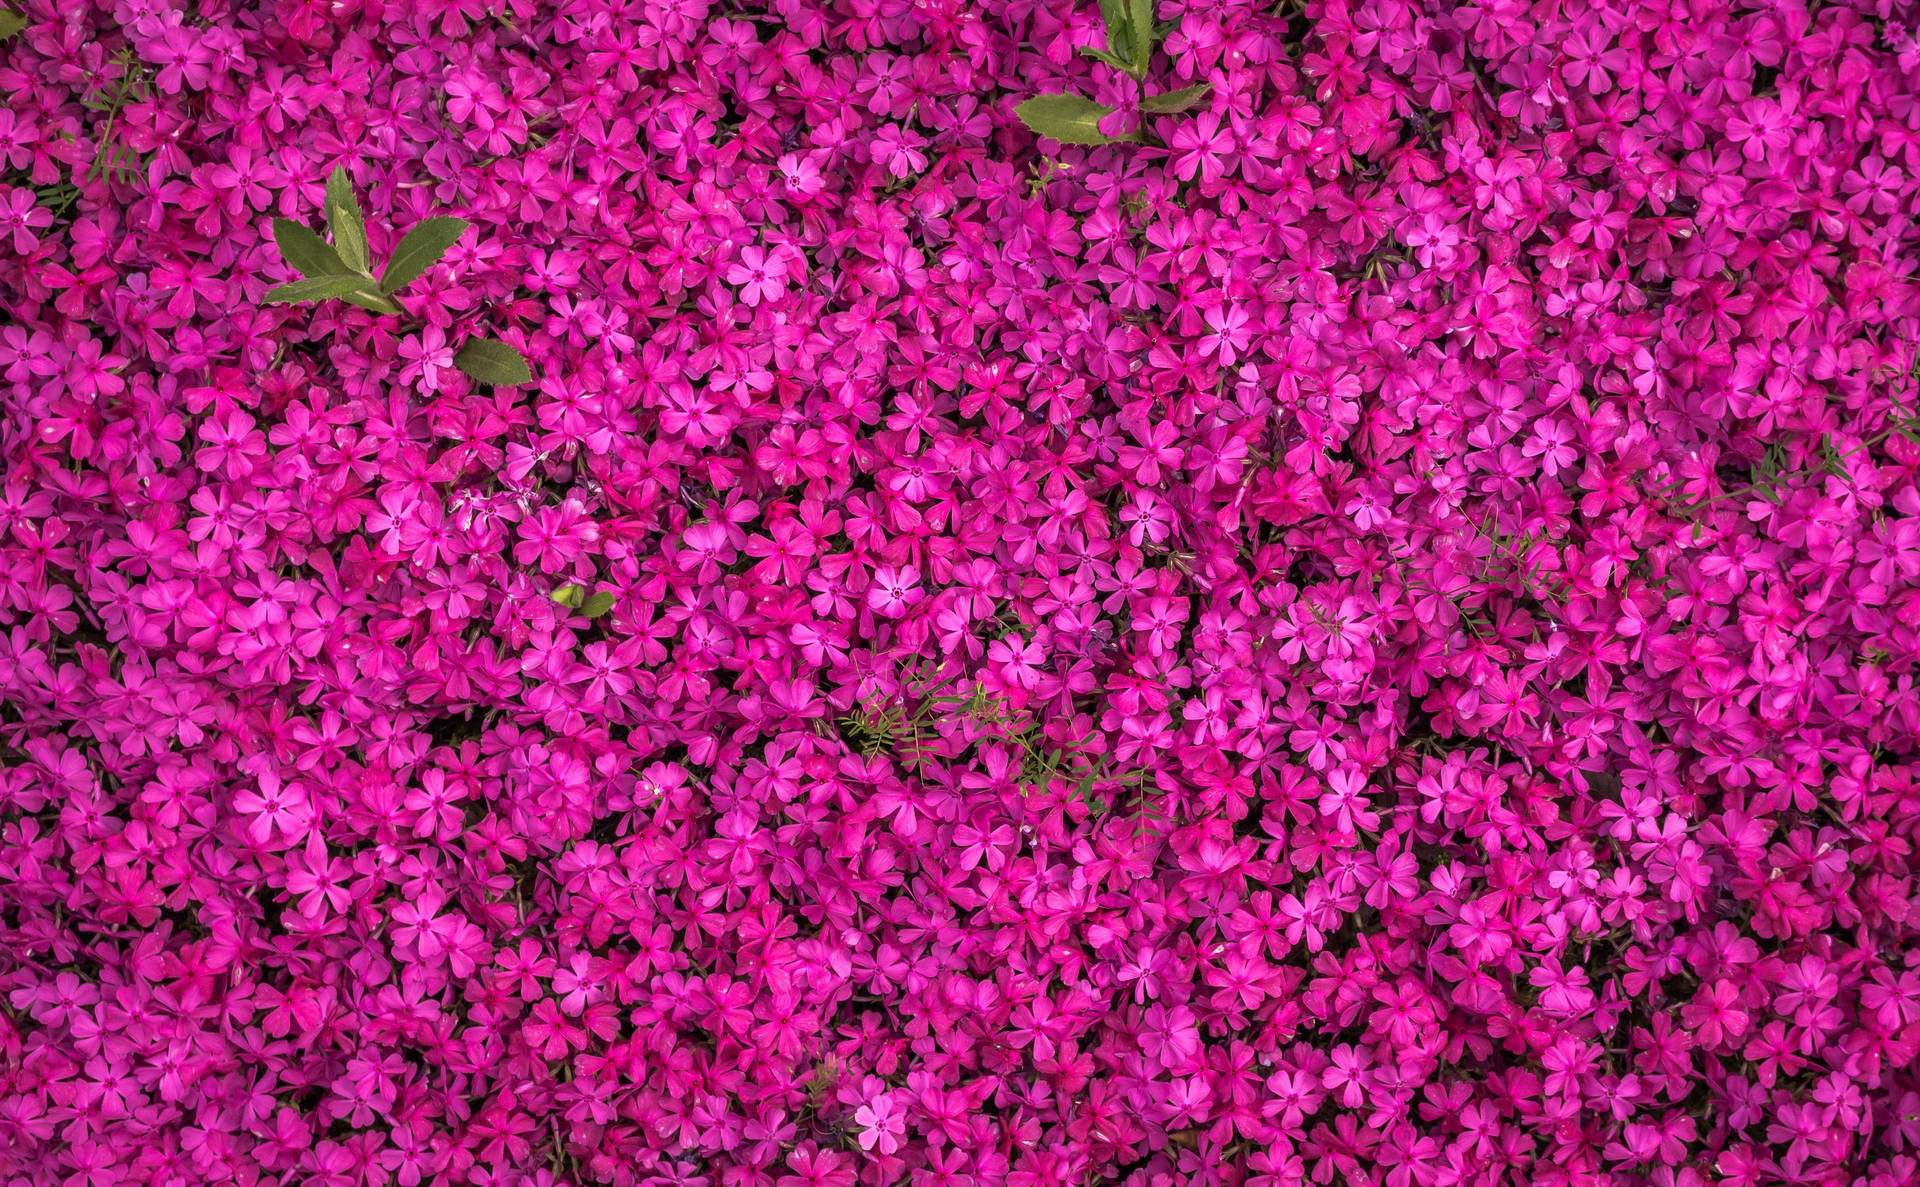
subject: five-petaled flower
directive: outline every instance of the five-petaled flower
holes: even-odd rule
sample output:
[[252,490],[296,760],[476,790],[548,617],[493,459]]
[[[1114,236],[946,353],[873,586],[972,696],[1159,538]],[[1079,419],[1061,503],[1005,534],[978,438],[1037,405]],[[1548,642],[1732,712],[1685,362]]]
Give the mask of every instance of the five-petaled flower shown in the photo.
[[[1153,42],[1107,35],[1100,6],[853,0],[747,5],[275,3],[18,6],[0,122],[0,991],[0,1176],[26,1185],[172,1181],[731,1187],[1386,1184],[1794,1182],[1901,1187],[1920,1179],[1920,916],[1914,909],[1920,512],[1912,429],[1919,170],[1910,124],[1920,48],[1873,4],[1679,5],[1158,5]],[[478,225],[389,315],[330,299],[294,311],[261,299],[287,275],[268,217],[314,218],[336,165],[353,173],[378,262],[443,207]],[[1097,97],[1114,144],[1033,155],[1014,108],[1039,93]],[[541,381],[515,388],[451,378],[454,351],[484,325],[522,345]],[[1081,48],[1150,52],[1144,85]],[[1153,97],[1208,84],[1188,111]]]

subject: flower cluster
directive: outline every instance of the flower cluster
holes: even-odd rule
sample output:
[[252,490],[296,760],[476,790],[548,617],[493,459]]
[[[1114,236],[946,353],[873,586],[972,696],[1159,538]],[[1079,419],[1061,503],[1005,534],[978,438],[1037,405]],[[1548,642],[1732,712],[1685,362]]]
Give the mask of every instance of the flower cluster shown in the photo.
[[[1098,6],[1006,0],[273,0],[24,0],[25,27],[0,45],[0,958],[0,1179],[9,1185],[967,1187],[1785,1183],[1893,1187],[1920,1182],[1920,763],[1920,444],[1896,432],[1920,334],[1920,49],[1907,3],[1815,0],[1165,0],[1144,81],[1081,51],[1109,45]],[[393,301],[405,313],[263,300],[296,276],[273,243],[275,217],[312,226],[338,166],[365,203],[369,258],[430,216],[472,227]],[[1035,138],[1015,108],[1042,93],[1103,105],[1103,137],[1139,126],[1141,93],[1200,96],[1138,139],[1088,147]],[[926,672],[1031,724],[1023,738],[918,705]],[[487,388],[454,366],[458,344],[484,337],[524,354],[533,383]],[[870,705],[925,723],[909,751],[855,724]]]

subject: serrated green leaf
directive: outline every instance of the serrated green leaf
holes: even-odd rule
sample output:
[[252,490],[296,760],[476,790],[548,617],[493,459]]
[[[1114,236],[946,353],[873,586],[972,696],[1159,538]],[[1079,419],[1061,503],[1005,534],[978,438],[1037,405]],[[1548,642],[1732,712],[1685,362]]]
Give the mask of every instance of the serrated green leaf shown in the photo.
[[463,218],[437,217],[424,220],[411,229],[395,249],[381,277],[380,288],[383,293],[393,293],[410,283],[438,261],[470,225]]
[[22,15],[12,12],[0,11],[0,41],[20,33],[26,26],[28,20]]
[[507,344],[492,339],[476,339],[468,342],[455,357],[454,362],[459,369],[477,381],[495,386],[516,386],[531,382],[533,377],[528,363],[519,352]]
[[324,276],[290,283],[270,290],[263,299],[269,304],[290,303],[346,298],[360,291],[367,282],[363,278],[348,276]]
[[1201,83],[1184,89],[1149,96],[1141,100],[1139,107],[1140,111],[1147,114],[1176,114],[1187,110],[1202,100],[1211,88],[1211,83]]
[[583,615],[589,619],[596,619],[605,615],[611,610],[615,602],[615,595],[610,592],[601,592],[593,595],[585,600],[581,607]]
[[1127,10],[1127,0],[1101,0],[1101,13],[1107,41],[1107,50],[1116,69],[1130,70],[1133,55],[1131,30]]
[[1135,77],[1144,78],[1149,66],[1152,52],[1157,40],[1154,7],[1154,0],[1128,0],[1128,23],[1133,34],[1131,46]]
[[349,176],[343,167],[336,167],[326,182],[325,212],[338,254],[353,272],[371,276],[367,239],[363,214]]
[[1034,132],[1066,144],[1103,145],[1113,142],[1098,130],[1099,120],[1113,111],[1112,107],[1078,95],[1044,94],[1027,100],[1016,107],[1016,115]]
[[275,218],[272,225],[275,242],[287,263],[306,278],[354,276],[354,270],[348,267],[337,252],[309,228],[285,218]]

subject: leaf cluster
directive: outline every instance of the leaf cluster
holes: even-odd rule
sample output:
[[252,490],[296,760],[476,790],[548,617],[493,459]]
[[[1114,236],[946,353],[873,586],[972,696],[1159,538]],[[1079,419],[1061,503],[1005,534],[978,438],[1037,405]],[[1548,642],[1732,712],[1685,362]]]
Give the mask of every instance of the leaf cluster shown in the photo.
[[[436,264],[471,225],[457,217],[430,217],[415,225],[400,241],[375,277],[363,212],[344,167],[337,167],[327,180],[324,207],[331,243],[301,223],[278,217],[273,220],[274,239],[285,261],[304,278],[269,290],[264,299],[271,304],[339,299],[381,315],[396,315],[405,312],[391,298]],[[455,365],[479,382],[505,387],[532,382],[531,370],[523,356],[509,345],[488,338],[468,341],[454,358]]]
[[[116,136],[123,108],[152,98],[152,67],[143,62],[130,45],[117,51],[111,60],[119,72],[79,100],[81,107],[106,117],[93,126],[95,147],[84,178],[89,182],[108,180],[130,185],[138,181],[145,170],[147,159]],[[77,186],[70,182],[40,188],[38,200],[60,215],[80,195]],[[0,8],[0,42],[17,34],[27,25],[26,17]],[[73,131],[54,132],[55,138],[71,143],[79,138]]]
[[588,595],[582,586],[569,584],[554,590],[550,597],[553,602],[567,608],[577,610],[589,620],[600,618],[610,612],[616,600],[613,593],[604,591]]
[[[1822,435],[1819,446],[1820,465],[1812,467],[1792,467],[1788,445],[1771,443],[1749,472],[1749,484],[1735,490],[1678,504],[1673,510],[1691,519],[1720,501],[1754,495],[1776,505],[1786,498],[1788,482],[1795,477],[1822,473],[1844,479],[1848,477],[1847,460],[1896,435],[1912,444],[1920,445],[1920,408],[1911,407],[1897,389],[1887,394],[1891,405],[1891,425],[1844,452],[1836,446],[1830,435]],[[1909,391],[1920,382],[1920,355],[1907,367],[1885,366],[1875,369],[1870,376],[1877,381],[1904,380]],[[1657,486],[1654,493],[1669,499],[1686,485],[1684,477]]]
[[[1003,694],[977,684],[968,695],[940,691],[954,684],[955,674],[941,677],[916,671],[904,680],[904,697],[876,698],[860,705],[841,719],[858,749],[869,757],[892,750],[909,770],[919,767],[934,751],[933,723],[944,712],[982,728],[990,739],[1016,746],[1021,756],[1021,782],[1028,787],[1050,788],[1057,778],[1072,781],[1071,798],[1081,801],[1093,815],[1106,812],[1110,802],[1095,793],[1098,787],[1140,785],[1146,777],[1144,771],[1115,772],[1104,755],[1090,752],[1090,739],[1062,746],[1048,741],[1030,712],[1012,707]],[[1132,816],[1136,820],[1159,818],[1162,809],[1156,797],[1143,791]]]
[[[1080,53],[1129,74],[1142,89],[1138,110],[1147,115],[1178,114],[1202,101],[1211,84],[1203,83],[1174,91],[1147,95],[1143,90],[1154,48],[1174,27],[1174,22],[1156,22],[1153,0],[1101,0],[1101,12],[1106,34],[1107,48],[1082,47]],[[1108,137],[1099,131],[1099,121],[1116,109],[1078,94],[1049,93],[1030,98],[1016,107],[1016,114],[1032,132],[1068,144],[1095,146],[1124,142],[1144,143],[1145,138],[1138,130],[1119,137]]]
[[1522,533],[1502,531],[1494,510],[1490,508],[1477,530],[1492,545],[1492,558],[1505,563],[1508,577],[1517,577],[1528,590],[1543,601],[1549,600],[1549,594],[1564,597],[1570,592],[1570,584],[1564,574],[1543,570],[1530,559],[1535,546],[1546,541],[1546,536],[1536,531]]
[[837,1085],[847,1066],[843,1058],[834,1054],[829,1054],[815,1066],[804,1081],[807,1109],[817,1110],[824,1104]]

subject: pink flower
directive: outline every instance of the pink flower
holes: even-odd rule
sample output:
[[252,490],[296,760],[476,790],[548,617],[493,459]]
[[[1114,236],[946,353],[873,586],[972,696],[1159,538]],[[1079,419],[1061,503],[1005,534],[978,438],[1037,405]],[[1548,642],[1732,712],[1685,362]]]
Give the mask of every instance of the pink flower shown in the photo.
[[1209,110],[1190,120],[1183,121],[1168,142],[1174,153],[1174,172],[1185,180],[1215,181],[1223,175],[1226,168],[1222,160],[1232,150],[1234,139],[1232,131],[1222,126],[1220,116]]
[[912,131],[895,124],[884,124],[875,132],[872,144],[873,160],[884,165],[893,178],[904,178],[924,170],[929,162],[927,156],[919,150],[927,144],[926,140]]
[[892,1154],[899,1148],[905,1132],[905,1114],[896,1107],[892,1094],[883,1093],[867,1101],[854,1111],[854,1123],[861,1128],[858,1139],[862,1151],[877,1149],[883,1154]]
[[1038,678],[1038,669],[1045,656],[1044,649],[1037,640],[1031,642],[1013,634],[1006,639],[993,642],[987,647],[987,658],[1008,684],[1022,688],[1033,688]]
[[345,910],[353,897],[348,885],[350,867],[346,861],[329,859],[326,845],[319,832],[309,832],[306,837],[304,852],[290,856],[286,882],[288,894],[299,896],[298,908],[302,915],[312,919],[323,919],[329,909],[336,912]]
[[23,255],[34,250],[39,245],[39,238],[33,233],[33,229],[50,227],[54,218],[51,211],[37,204],[34,192],[28,189],[0,186],[0,237],[5,237],[10,231],[14,251]]
[[274,836],[289,842],[302,837],[311,818],[311,808],[303,785],[299,782],[283,783],[277,774],[267,772],[259,775],[252,787],[235,792],[232,802],[235,810],[248,816],[246,834],[256,843],[265,844]]
[[790,201],[805,202],[821,192],[826,183],[812,156],[789,153],[781,157],[776,166]]
[[403,382],[418,380],[422,389],[430,394],[439,391],[441,372],[453,369],[456,350],[448,341],[443,330],[438,325],[429,325],[420,334],[403,339],[398,348],[400,357],[408,361],[399,374]]
[[[1920,474],[1914,386],[1919,53],[1898,5],[1630,5],[1168,5],[1142,81],[1111,63],[1099,6],[891,0],[761,5],[318,1],[187,7],[145,2],[37,14],[0,48],[10,97],[0,127],[0,920],[4,920],[0,1177],[13,1180],[626,1187],[1031,1187],[1086,1182],[1457,1187],[1493,1167],[1537,1183],[1920,1183],[1920,943],[1912,844],[1920,807]],[[376,272],[423,219],[457,210],[472,228],[387,316],[338,301],[261,306],[287,269],[274,219],[320,228],[353,255],[334,168],[350,176]],[[1043,93],[1094,99],[1136,143],[1065,145],[1020,131],[1020,104]],[[447,374],[480,338],[511,339],[543,378],[516,388]],[[1151,97],[1206,84],[1199,104],[1165,115]]]
[[741,299],[749,306],[757,306],[764,300],[775,300],[785,289],[786,263],[777,256],[771,256],[761,248],[750,246],[742,249],[739,262],[730,268],[727,274],[727,282],[741,287]]
[[920,578],[917,568],[909,565],[896,568],[883,566],[875,570],[867,596],[867,605],[884,617],[898,618],[924,599],[925,593],[919,588]]

